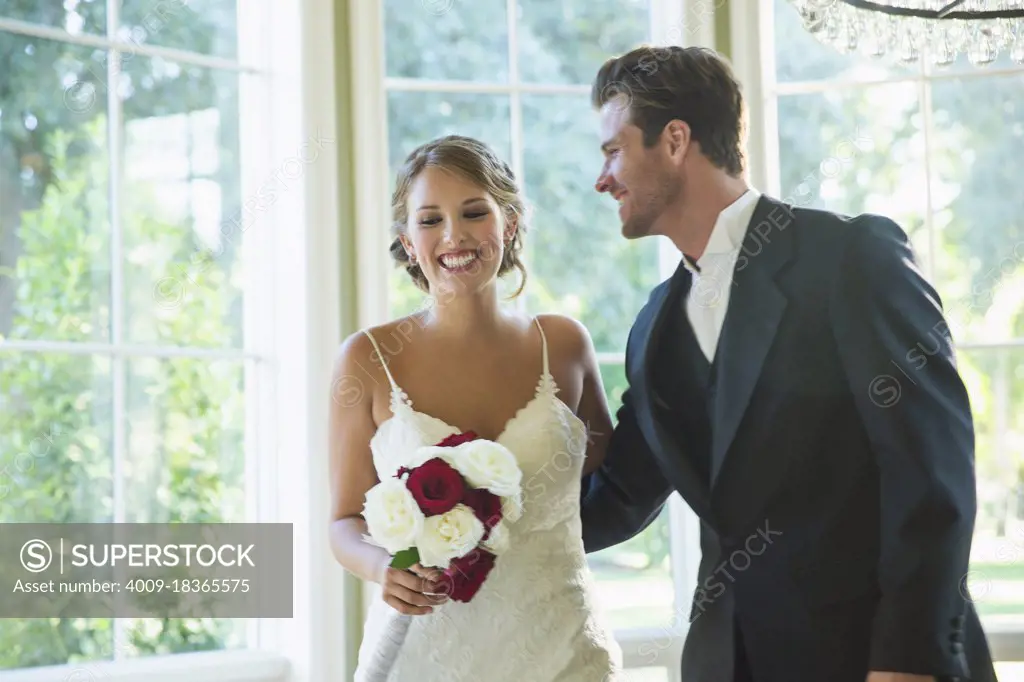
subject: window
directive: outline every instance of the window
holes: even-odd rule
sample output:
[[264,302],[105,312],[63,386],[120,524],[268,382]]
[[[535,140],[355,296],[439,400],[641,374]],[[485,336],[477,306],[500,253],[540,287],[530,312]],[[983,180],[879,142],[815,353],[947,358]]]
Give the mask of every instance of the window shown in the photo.
[[[377,114],[386,124],[377,136],[388,141],[377,187],[378,234],[369,237],[379,250],[362,254],[379,262],[390,300],[373,304],[372,322],[413,312],[424,300],[403,271],[387,263],[386,208],[398,166],[416,146],[441,135],[455,132],[476,137],[491,145],[514,169],[532,212],[524,249],[529,278],[526,290],[515,304],[532,313],[557,312],[578,318],[589,328],[597,349],[611,409],[617,410],[625,387],[624,354],[628,331],[652,288],[673,270],[676,262],[671,245],[651,240],[628,242],[622,238],[614,207],[592,189],[602,163],[597,134],[597,118],[589,103],[590,84],[603,60],[645,42],[678,41],[684,33],[683,3],[640,0],[510,0],[506,2],[454,3],[450,1],[387,0],[378,19],[383,24],[381,54],[383,92]],[[589,556],[602,603],[626,647],[626,659],[638,680],[675,679],[692,588],[685,584],[693,568],[683,550],[686,526],[692,523],[676,498],[655,522],[634,540]],[[374,113],[364,115],[364,126],[373,123]]]
[[[268,11],[262,2],[239,12],[234,0],[135,2],[0,0],[0,471],[0,522],[238,522],[270,518],[258,473],[273,424],[266,403],[273,349],[266,340],[269,320],[266,280],[272,277],[273,192],[286,192],[318,149],[312,145],[277,160],[262,117],[271,110],[266,88]],[[258,643],[259,623],[250,619],[0,619],[0,670],[124,660],[163,654],[251,648]]]
[[[1017,182],[1024,167],[1024,69],[1006,58],[986,69],[973,68],[964,57],[945,69],[933,66],[925,55],[912,63],[887,62],[840,52],[819,42],[803,28],[797,11],[785,0],[761,0],[759,19],[752,14],[733,18],[734,59],[746,84],[756,93],[752,109],[763,113],[753,124],[764,144],[752,152],[763,177],[755,179],[765,190],[798,205],[815,206],[846,213],[877,212],[894,218],[910,235],[921,267],[941,296],[957,348],[958,363],[970,395],[975,422],[978,489],[978,513],[968,586],[999,659],[1024,661],[1024,359],[1024,224]],[[1004,663],[1000,679],[1024,680],[1024,671]],[[930,350],[926,339],[921,348],[923,359]]]

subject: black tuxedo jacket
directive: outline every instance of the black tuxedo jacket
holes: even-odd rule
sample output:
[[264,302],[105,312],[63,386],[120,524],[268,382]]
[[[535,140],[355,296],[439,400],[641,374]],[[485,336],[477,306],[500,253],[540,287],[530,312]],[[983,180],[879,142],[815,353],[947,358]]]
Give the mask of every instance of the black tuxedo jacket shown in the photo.
[[760,198],[735,267],[727,313],[716,353],[716,381],[712,404],[711,482],[698,478],[684,443],[674,438],[652,403],[653,352],[672,279],[655,288],[630,332],[626,352],[627,388],[603,466],[585,481],[582,508],[584,542],[588,553],[619,543],[642,531],[656,516],[672,491],[677,491],[700,518],[702,555],[682,664],[684,682],[733,682],[734,638],[738,630],[755,682],[863,682],[869,670],[904,672],[980,682],[995,680],[987,643],[965,586],[976,508],[973,419],[937,294],[918,271],[906,234],[891,220],[871,214],[850,218]]

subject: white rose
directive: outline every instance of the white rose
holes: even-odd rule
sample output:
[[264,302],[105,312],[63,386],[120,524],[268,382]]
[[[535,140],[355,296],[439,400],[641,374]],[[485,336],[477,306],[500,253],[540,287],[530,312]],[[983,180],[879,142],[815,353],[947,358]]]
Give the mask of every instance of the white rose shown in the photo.
[[471,508],[463,504],[458,504],[446,513],[429,517],[424,520],[422,530],[416,542],[421,564],[427,567],[447,568],[451,559],[464,556],[477,547],[483,536],[485,529]]
[[494,494],[503,497],[519,494],[522,474],[515,457],[507,448],[495,442],[487,440],[474,440],[452,448],[440,448],[444,453],[439,454],[462,474],[471,487],[487,489]]
[[498,522],[491,530],[486,540],[482,543],[484,548],[493,554],[498,555],[502,554],[508,549],[509,541],[508,529],[504,522]]
[[363,513],[371,539],[391,554],[412,547],[422,530],[425,518],[414,498],[403,481],[393,478],[387,478],[367,491]]

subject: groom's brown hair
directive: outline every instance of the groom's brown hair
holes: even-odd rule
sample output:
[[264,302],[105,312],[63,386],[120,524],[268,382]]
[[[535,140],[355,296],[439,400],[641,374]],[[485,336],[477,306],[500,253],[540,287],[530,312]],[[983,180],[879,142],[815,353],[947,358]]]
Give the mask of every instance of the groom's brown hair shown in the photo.
[[654,145],[668,121],[679,120],[689,124],[692,137],[699,145],[704,155],[715,165],[733,176],[739,176],[743,172],[744,104],[740,86],[727,60],[709,48],[669,46],[665,47],[640,46],[623,55],[607,60],[600,68],[592,86],[591,99],[597,109],[620,95],[629,108],[631,122],[642,130],[645,147]]

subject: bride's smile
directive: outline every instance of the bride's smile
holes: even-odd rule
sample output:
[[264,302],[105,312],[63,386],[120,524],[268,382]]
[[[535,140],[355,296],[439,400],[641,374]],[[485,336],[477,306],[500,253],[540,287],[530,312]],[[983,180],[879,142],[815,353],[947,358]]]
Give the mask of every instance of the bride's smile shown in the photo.
[[476,250],[460,250],[450,253],[446,253],[441,255],[438,260],[441,265],[446,271],[455,273],[464,272],[470,269],[471,265],[478,260],[479,256]]

